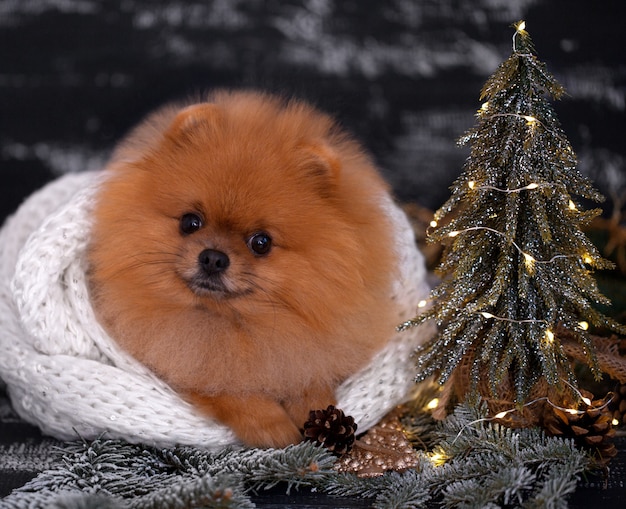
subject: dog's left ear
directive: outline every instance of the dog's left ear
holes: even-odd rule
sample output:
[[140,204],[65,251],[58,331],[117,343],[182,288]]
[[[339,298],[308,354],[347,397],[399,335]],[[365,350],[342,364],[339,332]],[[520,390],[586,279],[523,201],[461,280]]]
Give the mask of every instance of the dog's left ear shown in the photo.
[[324,142],[309,144],[303,147],[304,153],[308,156],[303,159],[305,165],[305,169],[310,175],[324,180],[327,184],[331,184],[338,177],[341,170],[341,162],[334,149]]

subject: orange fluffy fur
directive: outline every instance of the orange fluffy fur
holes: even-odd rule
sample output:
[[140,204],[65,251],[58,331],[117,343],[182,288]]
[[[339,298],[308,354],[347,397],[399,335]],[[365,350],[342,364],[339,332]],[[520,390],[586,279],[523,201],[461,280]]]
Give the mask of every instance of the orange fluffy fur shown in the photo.
[[[283,446],[301,440],[301,429],[310,409],[324,408],[335,401],[334,391],[342,381],[365,365],[393,334],[395,322],[390,290],[397,264],[391,225],[380,205],[387,187],[360,146],[340,131],[331,118],[298,101],[286,101],[253,92],[218,92],[199,104],[165,106],[139,125],[119,146],[106,170],[109,174],[97,197],[89,256],[89,279],[94,306],[102,324],[119,345],[153,370],[199,410],[231,427],[244,444],[256,446]],[[249,247],[249,239],[260,231],[272,243],[268,252],[256,253]],[[199,255],[206,250],[229,262],[226,269],[200,264]],[[186,213],[201,220],[190,233],[183,225]]]

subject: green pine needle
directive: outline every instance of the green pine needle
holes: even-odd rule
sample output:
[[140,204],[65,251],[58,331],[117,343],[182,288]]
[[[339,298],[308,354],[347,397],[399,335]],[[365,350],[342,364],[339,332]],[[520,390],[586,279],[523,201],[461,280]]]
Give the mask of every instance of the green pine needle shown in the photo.
[[[253,508],[254,493],[280,485],[286,490],[305,488],[336,497],[355,497],[368,500],[376,509],[452,507],[541,507],[545,501],[557,508],[575,489],[577,480],[590,463],[585,453],[576,449],[570,440],[546,437],[539,429],[514,430],[500,426],[486,419],[486,406],[482,404],[464,404],[445,420],[440,423],[429,451],[418,450],[419,466],[403,473],[393,472],[374,478],[363,478],[333,470],[335,458],[324,449],[309,443],[304,443],[279,450],[235,449],[214,453],[192,447],[156,448],[100,438],[92,441],[82,441],[58,446],[49,468],[23,487],[15,491],[0,503],[3,509],[24,507],[65,509],[154,508]],[[435,465],[432,460],[433,453],[440,453],[443,463]],[[417,414],[409,420],[423,424],[424,418]]]

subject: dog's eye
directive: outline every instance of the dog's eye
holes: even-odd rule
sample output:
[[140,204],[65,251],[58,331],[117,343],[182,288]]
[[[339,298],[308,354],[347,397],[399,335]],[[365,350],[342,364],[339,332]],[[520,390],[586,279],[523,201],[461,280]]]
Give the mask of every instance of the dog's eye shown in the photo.
[[196,214],[191,213],[187,213],[182,216],[180,220],[180,229],[183,234],[187,235],[195,232],[202,227],[202,219]]
[[247,244],[249,248],[254,254],[259,255],[265,255],[270,252],[272,241],[271,237],[267,233],[263,232],[259,232],[254,234],[248,239]]

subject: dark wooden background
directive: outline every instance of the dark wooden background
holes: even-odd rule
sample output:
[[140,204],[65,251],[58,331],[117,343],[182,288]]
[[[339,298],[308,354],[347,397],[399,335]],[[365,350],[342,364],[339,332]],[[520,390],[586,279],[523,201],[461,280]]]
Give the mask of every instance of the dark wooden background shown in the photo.
[[626,64],[624,57],[624,0],[549,0],[390,0],[386,1],[364,0],[208,0],[196,1],[0,0],[0,221],[31,191],[60,173],[101,167],[112,145],[148,111],[166,101],[216,87],[254,87],[305,97],[336,116],[370,148],[400,197],[436,209],[448,195],[448,187],[461,170],[467,151],[456,147],[455,141],[473,122],[481,86],[497,65],[511,53],[512,23],[524,18],[540,56],[570,93],[557,107],[558,115],[580,159],[580,167],[605,193],[626,190],[625,104]]

